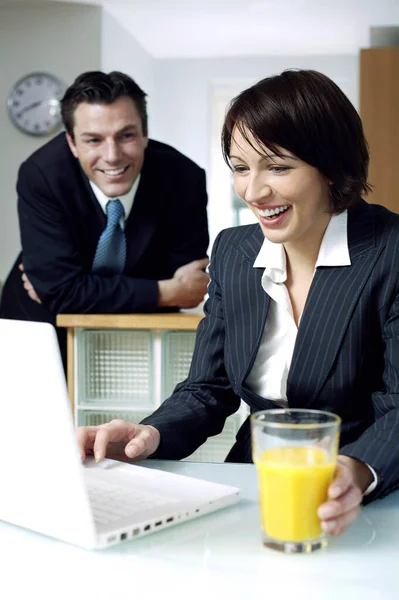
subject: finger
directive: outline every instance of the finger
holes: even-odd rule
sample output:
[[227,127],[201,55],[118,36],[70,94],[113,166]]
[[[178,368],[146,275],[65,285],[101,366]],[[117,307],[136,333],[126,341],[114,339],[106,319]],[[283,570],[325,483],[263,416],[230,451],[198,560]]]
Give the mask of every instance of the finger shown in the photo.
[[209,282],[210,278],[208,274],[202,270],[198,271],[197,269],[192,275],[190,280],[185,283],[189,285],[194,289],[200,291],[206,290]]
[[134,459],[145,458],[149,453],[146,454],[147,445],[149,440],[145,433],[141,433],[130,442],[125,448],[125,454],[130,458],[136,458]]
[[105,458],[106,453],[108,445],[111,440],[110,439],[112,434],[108,428],[100,427],[97,433],[94,441],[93,450],[95,461],[99,462]]
[[125,454],[130,458],[140,459],[141,458],[145,458],[154,452],[154,442],[153,437],[149,429],[143,427],[133,439],[126,445],[125,450]]
[[81,458],[83,461],[86,457],[86,453],[88,449],[92,449],[96,434],[99,427],[97,426],[89,426],[85,427],[78,427],[76,430],[76,435],[79,449]]
[[38,297],[36,293],[33,288],[27,292],[30,298],[34,301],[39,304],[41,304],[41,300]]
[[204,259],[200,259],[193,261],[192,261],[191,265],[195,268],[200,270],[204,269],[208,266],[210,261],[209,260],[208,258],[202,258]]
[[[116,419],[99,426],[96,435],[94,443],[93,450],[96,462],[100,461],[105,457],[108,445],[111,442],[119,442],[126,438],[126,423],[121,420]],[[131,427],[135,426],[131,423]]]
[[331,499],[335,499],[339,497],[345,493],[353,484],[353,480],[352,473],[346,465],[342,465],[338,463],[334,478],[328,489],[328,497]]
[[24,272],[24,267],[22,263],[21,262],[18,266],[18,269],[22,272]]
[[356,506],[336,519],[333,519],[321,522],[321,528],[324,532],[334,536],[341,534],[350,524],[358,518],[360,511],[360,507]]
[[360,490],[357,486],[352,485],[344,494],[337,499],[328,501],[320,506],[317,511],[318,517],[322,520],[326,520],[335,519],[357,507],[361,504],[363,496]]

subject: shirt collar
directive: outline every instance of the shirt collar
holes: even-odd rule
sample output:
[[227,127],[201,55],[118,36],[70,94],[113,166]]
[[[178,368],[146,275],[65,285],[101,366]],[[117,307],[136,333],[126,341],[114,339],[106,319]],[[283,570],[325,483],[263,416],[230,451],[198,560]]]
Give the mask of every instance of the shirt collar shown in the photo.
[[[324,266],[347,266],[351,264],[349,253],[347,234],[347,211],[337,215],[332,215],[323,237],[315,267]],[[269,277],[274,283],[281,283],[286,281],[286,258],[283,244],[277,244],[272,242],[265,237],[261,248],[254,262],[254,268],[265,268],[264,276]]]
[[347,224],[348,214],[346,209],[342,214],[332,216],[325,232],[319,252],[315,267],[322,266],[347,266],[351,265],[348,245]]
[[256,268],[261,267],[265,269],[264,276],[268,277],[276,283],[283,283],[286,279],[286,257],[283,244],[272,242],[265,237],[261,248],[256,258],[253,266]]
[[[126,194],[118,197],[122,204],[124,208],[125,212],[125,220],[129,216],[135,197],[141,177],[141,173],[140,172],[130,191]],[[106,206],[110,198],[104,194],[104,192],[90,180],[89,181],[90,185],[97,199],[105,214],[106,214]]]

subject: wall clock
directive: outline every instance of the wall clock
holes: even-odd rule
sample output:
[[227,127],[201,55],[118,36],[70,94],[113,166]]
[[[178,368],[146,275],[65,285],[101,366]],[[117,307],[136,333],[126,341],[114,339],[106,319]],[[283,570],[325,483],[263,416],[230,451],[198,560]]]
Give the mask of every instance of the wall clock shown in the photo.
[[37,136],[45,136],[51,134],[61,125],[60,102],[66,89],[65,84],[58,78],[48,73],[37,72],[26,75],[17,81],[10,93],[7,102],[9,115],[14,125],[26,134]]

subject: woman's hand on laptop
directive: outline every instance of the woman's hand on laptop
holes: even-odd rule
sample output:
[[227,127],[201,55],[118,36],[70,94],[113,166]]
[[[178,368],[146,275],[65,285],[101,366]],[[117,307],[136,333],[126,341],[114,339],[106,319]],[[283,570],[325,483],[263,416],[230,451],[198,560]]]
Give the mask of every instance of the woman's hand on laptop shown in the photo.
[[142,425],[117,419],[110,422],[97,426],[92,426],[78,427],[76,431],[81,457],[83,461],[87,455],[94,455],[96,462],[100,461],[106,457],[119,460],[134,459],[142,459],[146,458],[154,453],[158,447],[160,442],[160,434],[157,429],[149,425]]

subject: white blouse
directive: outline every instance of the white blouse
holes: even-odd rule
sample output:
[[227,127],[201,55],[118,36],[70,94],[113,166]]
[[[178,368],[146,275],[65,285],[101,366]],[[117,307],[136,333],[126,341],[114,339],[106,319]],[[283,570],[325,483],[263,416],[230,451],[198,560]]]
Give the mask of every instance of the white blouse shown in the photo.
[[[262,288],[271,297],[268,314],[259,349],[253,366],[248,376],[247,381],[252,390],[261,396],[275,401],[278,406],[287,407],[287,380],[298,330],[294,319],[291,301],[285,283],[287,277],[285,252],[282,244],[276,244],[265,238],[260,251],[254,263],[254,268],[265,267],[262,279]],[[340,214],[332,216],[323,237],[315,267],[315,272],[318,266],[346,266],[351,265],[347,237],[347,210]],[[374,480],[363,494],[370,494],[376,486],[378,481],[376,472],[371,466],[367,465],[372,472]]]
[[[287,277],[285,252],[282,244],[276,244],[265,238],[259,253],[254,263],[254,268],[265,267],[262,279],[262,287],[271,299],[267,318],[260,346],[252,369],[248,376],[247,381],[252,390],[261,396],[276,401],[277,406],[287,406],[287,380],[298,330],[294,319],[291,301],[285,283]],[[340,214],[332,216],[324,234],[316,263],[315,270],[320,266],[346,266],[351,265],[347,239],[347,210]]]

